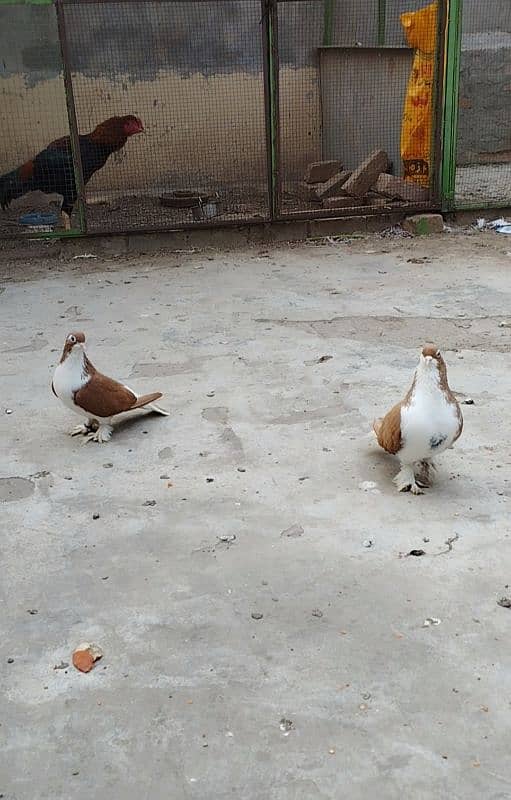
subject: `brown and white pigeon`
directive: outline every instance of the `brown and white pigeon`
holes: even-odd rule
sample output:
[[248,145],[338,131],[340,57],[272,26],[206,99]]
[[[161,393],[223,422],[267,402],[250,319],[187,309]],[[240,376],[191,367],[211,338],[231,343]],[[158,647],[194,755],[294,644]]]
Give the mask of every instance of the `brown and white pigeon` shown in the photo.
[[139,396],[126,386],[98,372],[88,358],[85,351],[85,335],[81,332],[74,332],[67,336],[60,362],[56,367],[52,383],[52,391],[62,402],[67,407],[86,418],[85,422],[72,429],[71,435],[85,434],[87,441],[108,442],[113,432],[111,421],[116,415],[136,409],[146,408],[168,417],[169,413],[154,403],[163,396],[160,392]]
[[394,479],[399,491],[410,491],[414,494],[422,494],[422,488],[429,483],[434,456],[451,447],[461,434],[463,426],[463,419],[460,407],[448,384],[446,365],[440,352],[435,346],[425,346],[422,351],[412,384],[404,399],[390,410],[384,418],[374,421],[373,428],[380,446],[389,453],[397,455],[402,467]]

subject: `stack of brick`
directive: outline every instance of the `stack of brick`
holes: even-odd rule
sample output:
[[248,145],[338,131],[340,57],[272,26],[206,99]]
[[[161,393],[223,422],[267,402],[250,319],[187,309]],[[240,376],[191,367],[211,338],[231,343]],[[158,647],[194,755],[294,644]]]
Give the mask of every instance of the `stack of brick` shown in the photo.
[[353,171],[345,169],[340,161],[334,160],[313,163],[309,164],[300,189],[301,196],[310,202],[319,203],[326,209],[343,209],[363,206],[382,207],[392,207],[409,204],[419,205],[429,200],[429,190],[411,181],[406,181],[389,173],[391,166],[386,152],[379,149],[374,151]]

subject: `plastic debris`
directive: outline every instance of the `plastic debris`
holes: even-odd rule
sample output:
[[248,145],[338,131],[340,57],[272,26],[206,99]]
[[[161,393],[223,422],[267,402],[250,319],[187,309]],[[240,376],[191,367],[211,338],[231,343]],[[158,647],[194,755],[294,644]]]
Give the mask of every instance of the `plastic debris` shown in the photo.
[[498,233],[509,235],[511,235],[511,222],[504,218],[500,218],[496,220],[492,221],[488,221],[483,218],[477,220],[476,226],[478,230],[494,230]]
[[77,647],[73,653],[72,658],[73,664],[77,670],[86,673],[92,670],[94,663],[103,657],[103,652],[98,646],[88,642],[84,642]]
[[74,256],[73,255],[73,260],[82,259],[96,259],[98,256],[92,253],[84,253],[82,254],[78,254]]

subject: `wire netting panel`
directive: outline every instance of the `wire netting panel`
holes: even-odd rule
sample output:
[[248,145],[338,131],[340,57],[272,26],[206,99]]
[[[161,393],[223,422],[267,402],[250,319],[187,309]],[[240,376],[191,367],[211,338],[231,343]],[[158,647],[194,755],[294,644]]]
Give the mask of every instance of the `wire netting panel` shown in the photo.
[[[267,218],[269,211],[266,146],[261,9],[259,0],[230,0],[198,2],[141,2],[66,3],[64,7],[78,128],[85,135],[113,116],[132,115],[143,123],[144,132],[135,132],[110,154],[104,166],[93,174],[86,186],[88,231],[167,229],[183,225]],[[110,136],[108,123],[101,141]]]
[[[285,215],[300,213],[313,215],[360,213],[402,207],[427,207],[431,201],[431,184],[435,166],[436,118],[436,82],[440,17],[436,3],[399,0],[282,0],[278,5],[280,187],[280,210]],[[322,185],[331,176],[332,186]],[[422,55],[418,62],[417,51],[420,47]],[[391,177],[378,180],[381,173]]]
[[[63,225],[60,215],[63,194],[70,200],[74,200],[75,184],[69,137],[69,129],[56,13],[53,5],[0,5],[0,237],[60,229]],[[64,141],[54,142],[67,136]]]
[[511,200],[511,3],[502,1],[489,3],[485,0],[465,0],[463,4],[460,70],[455,200],[456,207],[510,206]]

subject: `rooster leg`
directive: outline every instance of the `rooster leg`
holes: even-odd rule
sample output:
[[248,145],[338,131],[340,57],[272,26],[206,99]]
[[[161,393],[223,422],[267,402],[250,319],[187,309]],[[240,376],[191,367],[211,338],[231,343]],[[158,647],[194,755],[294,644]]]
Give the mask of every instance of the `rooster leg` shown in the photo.
[[61,210],[61,216],[63,225],[65,230],[67,231],[71,229],[71,223],[69,215],[65,212]]

